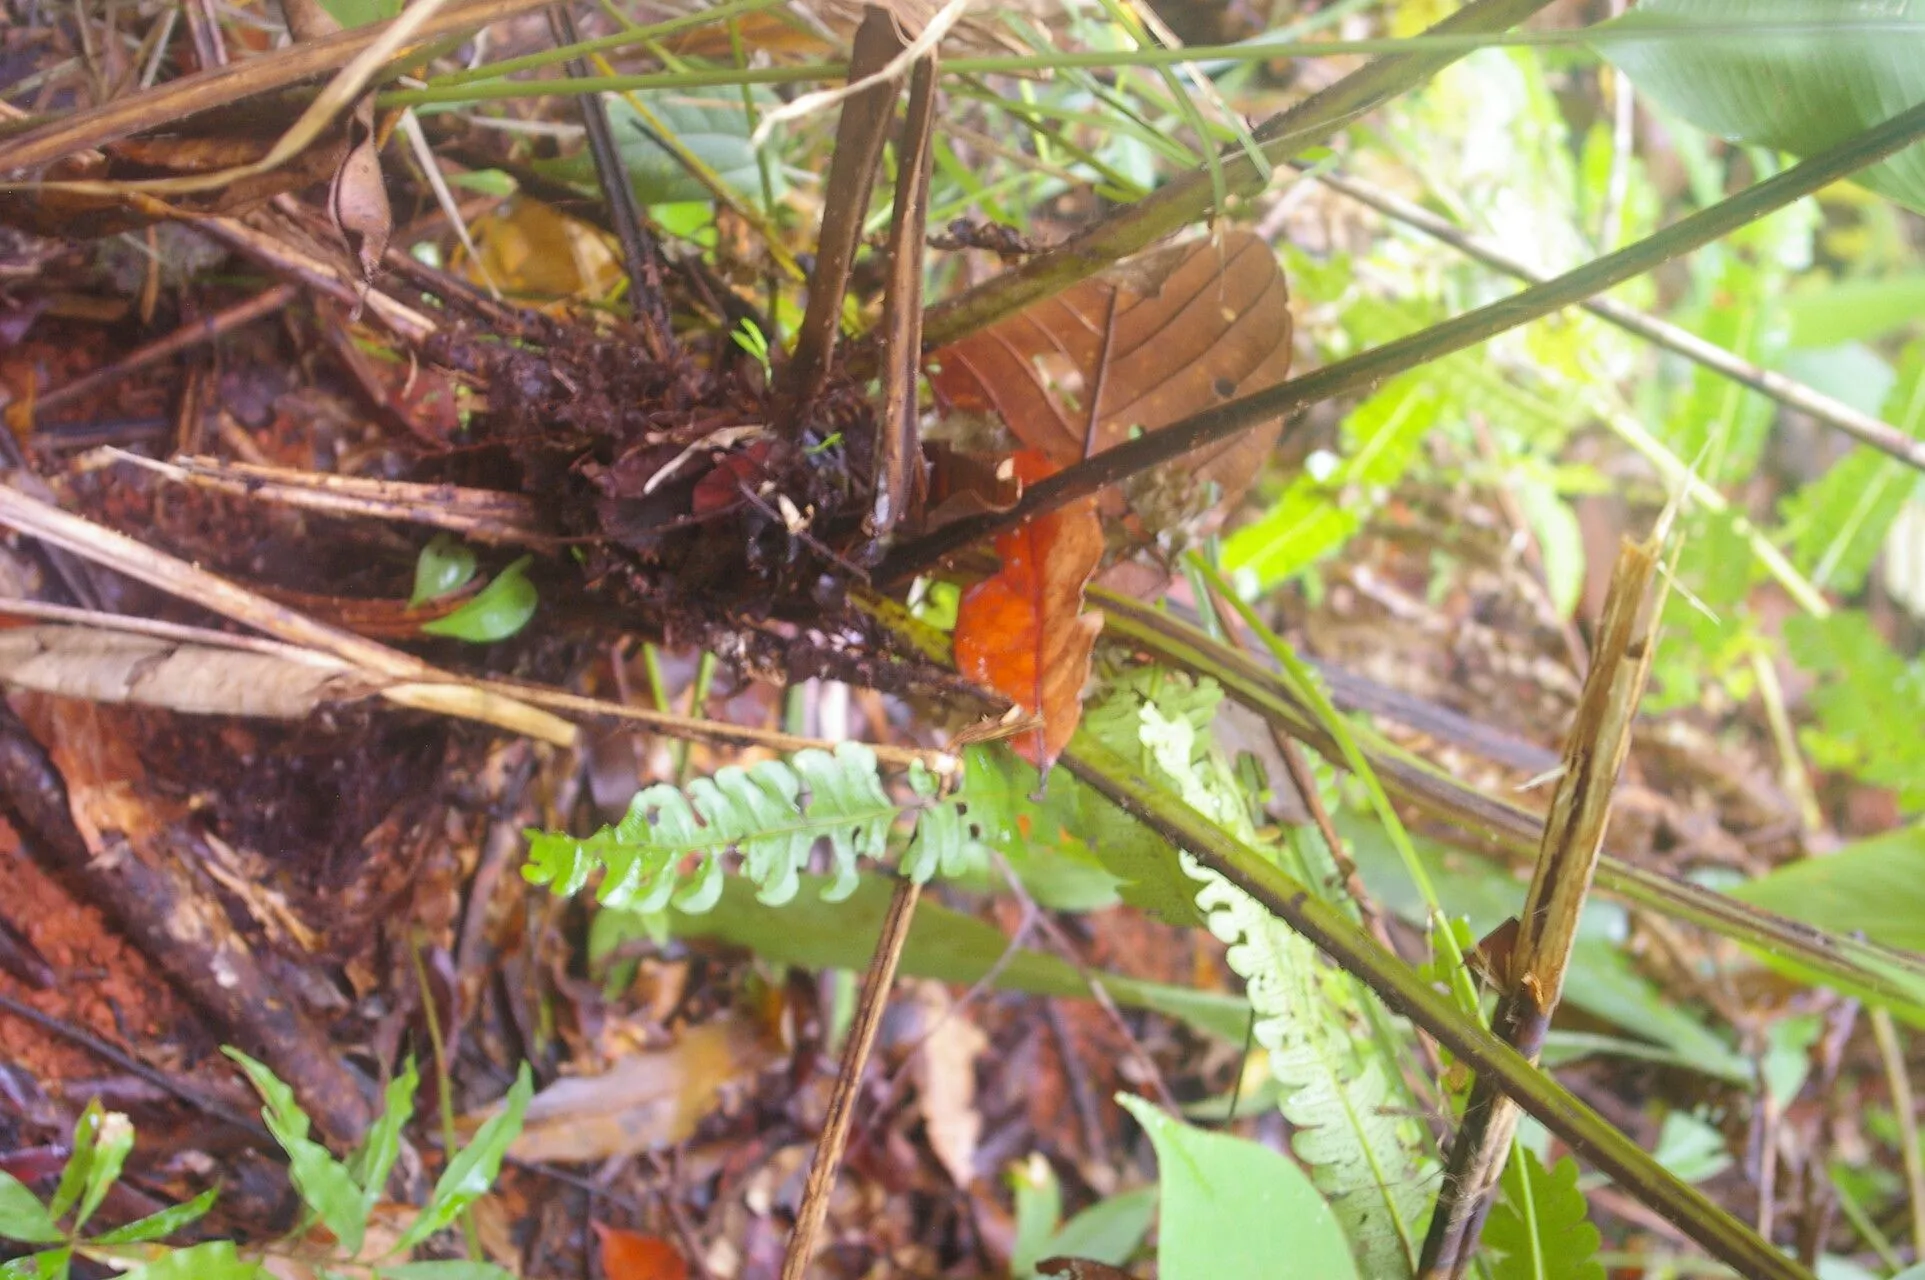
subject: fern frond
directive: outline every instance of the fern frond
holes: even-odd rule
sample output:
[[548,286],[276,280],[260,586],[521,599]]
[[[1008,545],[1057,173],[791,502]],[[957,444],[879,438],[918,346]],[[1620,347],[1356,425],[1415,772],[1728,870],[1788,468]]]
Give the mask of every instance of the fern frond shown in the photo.
[[[1278,1106],[1294,1127],[1293,1149],[1352,1240],[1361,1274],[1392,1279],[1412,1274],[1423,1214],[1429,1209],[1433,1160],[1397,1063],[1369,1028],[1364,994],[1353,978],[1325,962],[1312,946],[1237,887],[1181,852],[1183,870],[1200,884],[1195,899],[1213,933],[1226,943],[1228,965],[1246,979],[1247,994],[1256,1017],[1255,1034],[1282,1089]],[[1212,719],[1221,690],[1164,673],[1156,683],[1128,682],[1123,689],[1136,723],[1136,743],[1121,743],[1119,749],[1145,752],[1188,803],[1247,842],[1262,847],[1234,774],[1202,730]],[[1098,736],[1128,723],[1116,699],[1086,719]]]
[[[726,859],[739,853],[742,873],[757,885],[759,900],[777,906],[794,897],[811,851],[820,839],[828,842],[834,875],[822,896],[833,901],[847,897],[856,888],[860,859],[879,860],[886,851],[890,833],[905,810],[884,790],[874,751],[859,743],[842,743],[832,753],[813,748],[744,768],[730,765],[681,789],[661,783],[636,794],[621,821],[586,838],[532,830],[524,878],[567,896],[580,891],[598,868],[605,873],[596,898],[605,905],[650,914],[673,904],[685,912],[707,911],[720,896]],[[940,798],[935,781],[925,770],[911,777],[918,827],[903,869],[922,882],[940,870],[953,873],[970,865],[976,847],[956,801]]]

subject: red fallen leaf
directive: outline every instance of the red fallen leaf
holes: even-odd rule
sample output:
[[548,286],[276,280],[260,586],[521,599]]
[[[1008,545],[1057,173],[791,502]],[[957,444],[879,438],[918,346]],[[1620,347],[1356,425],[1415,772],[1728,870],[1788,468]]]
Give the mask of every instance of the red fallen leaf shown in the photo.
[[[1012,746],[1039,769],[1046,770],[1067,744],[1080,720],[1082,691],[1088,677],[1094,641],[1102,626],[1101,613],[1083,613],[1084,587],[1101,560],[1105,542],[1093,497],[1039,515],[994,541],[1002,563],[998,573],[968,589],[960,601],[953,646],[957,665],[962,674],[1003,694],[1043,720],[1043,727],[1012,738]],[[1027,451],[1014,456],[1015,475],[1028,484],[1056,470],[1043,454]]]
[[691,514],[698,517],[709,515],[740,505],[744,502],[740,487],[746,483],[752,490],[766,475],[764,465],[773,449],[770,441],[755,441],[740,451],[727,454],[717,459],[714,465],[695,486],[692,498]]
[[[999,416],[1019,441],[1063,467],[1123,442],[1138,430],[1151,432],[1230,399],[1256,392],[1283,380],[1290,366],[1292,326],[1286,282],[1271,247],[1249,231],[1227,230],[1217,236],[1147,251],[929,354],[930,385],[945,408]],[[1224,509],[1247,489],[1279,435],[1280,420],[1193,453],[1169,472],[1219,484]],[[1095,431],[1089,430],[1091,396],[1101,396]]]
[[686,1280],[688,1272],[686,1260],[675,1246],[664,1239],[606,1225],[591,1219],[591,1224],[600,1239],[602,1271],[608,1280]]

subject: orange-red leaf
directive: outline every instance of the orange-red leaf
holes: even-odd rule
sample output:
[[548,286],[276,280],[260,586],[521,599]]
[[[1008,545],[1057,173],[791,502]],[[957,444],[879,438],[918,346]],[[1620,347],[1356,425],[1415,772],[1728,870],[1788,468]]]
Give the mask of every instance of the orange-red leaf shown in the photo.
[[[1099,452],[1129,439],[1134,430],[1153,431],[1217,404],[1280,383],[1290,367],[1292,325],[1285,280],[1270,246],[1248,231],[1229,230],[1216,237],[1149,251],[931,354],[930,381],[940,400],[956,409],[998,415],[1023,444],[1064,467],[1085,457],[1091,398],[1100,387],[1100,414],[1089,452]],[[1226,505],[1246,489],[1278,436],[1278,422],[1190,455],[1186,469],[1221,486]]]
[[606,1225],[591,1219],[591,1224],[600,1238],[602,1270],[608,1280],[687,1280],[688,1264],[674,1244],[664,1239]]
[[[1104,539],[1093,499],[1084,499],[1040,515],[995,539],[1002,566],[997,574],[971,587],[961,598],[953,649],[961,673],[1004,694],[1025,710],[1041,716],[1043,728],[1018,735],[1011,744],[1040,769],[1047,769],[1069,741],[1080,719],[1082,691],[1088,677],[1094,641],[1103,624],[1100,613],[1083,613],[1085,584],[1100,563]],[[1016,475],[1028,484],[1056,469],[1038,452],[1023,452],[1015,456]]]

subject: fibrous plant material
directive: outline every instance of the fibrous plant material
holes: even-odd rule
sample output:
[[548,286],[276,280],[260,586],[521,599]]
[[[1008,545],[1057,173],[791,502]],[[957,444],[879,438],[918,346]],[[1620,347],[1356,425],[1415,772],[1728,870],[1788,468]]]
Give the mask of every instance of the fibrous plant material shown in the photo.
[[[1663,582],[1654,587],[1663,543],[1660,535],[1641,545],[1625,544],[1615,564],[1602,622],[1545,828],[1539,857],[1519,922],[1491,1030],[1533,1062],[1539,1055],[1561,992],[1583,904],[1589,892],[1611,810],[1612,794],[1630,746],[1631,732],[1656,645],[1656,630],[1666,592]],[[1451,1148],[1445,1179],[1424,1249],[1421,1274],[1424,1280],[1456,1280],[1465,1270],[1511,1148],[1519,1113],[1515,1104],[1480,1073]]]

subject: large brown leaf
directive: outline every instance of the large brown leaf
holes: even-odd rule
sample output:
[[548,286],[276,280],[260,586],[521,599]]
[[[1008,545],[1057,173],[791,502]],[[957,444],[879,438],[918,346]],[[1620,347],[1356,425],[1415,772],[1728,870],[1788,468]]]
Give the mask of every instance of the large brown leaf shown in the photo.
[[[1085,586],[1103,556],[1103,535],[1094,500],[1086,498],[1041,514],[995,540],[1002,566],[996,575],[972,586],[962,597],[953,638],[956,665],[964,675],[1003,694],[1042,720],[1042,728],[1017,735],[1011,746],[1044,771],[1067,745],[1080,719],[1082,691],[1089,674],[1093,644],[1102,626],[1102,615],[1083,612]],[[1016,476],[1030,484],[1056,469],[1038,452],[1024,452],[1013,459]]]
[[[1280,383],[1290,367],[1292,325],[1284,277],[1269,246],[1248,231],[1227,230],[1215,236],[1145,253],[935,352],[929,357],[930,381],[940,401],[955,409],[998,415],[1024,444],[1064,467],[1085,457],[1092,394],[1100,394],[1100,416],[1087,452],[1100,452],[1129,438],[1135,429],[1153,431],[1222,402]],[[1221,485],[1226,505],[1244,492],[1279,434],[1280,421],[1191,455],[1189,464],[1201,477]]]

